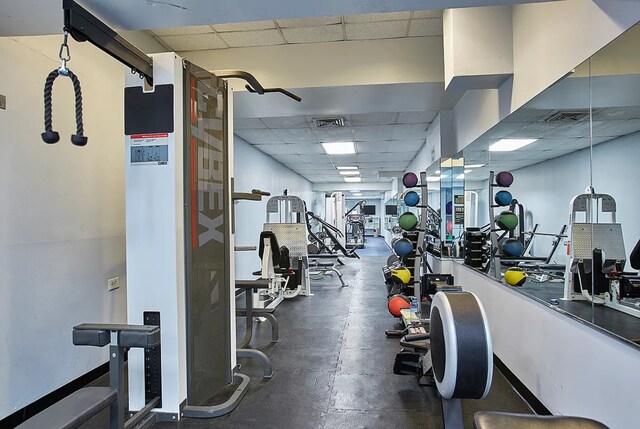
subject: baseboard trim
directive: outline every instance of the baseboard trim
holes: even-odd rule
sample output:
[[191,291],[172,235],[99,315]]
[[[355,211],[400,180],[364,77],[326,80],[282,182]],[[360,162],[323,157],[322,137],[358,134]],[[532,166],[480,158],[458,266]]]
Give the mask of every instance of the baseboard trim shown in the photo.
[[109,363],[107,362],[75,379],[41,398],[6,417],[0,421],[0,428],[13,428],[20,424],[74,392],[88,385],[109,372]]

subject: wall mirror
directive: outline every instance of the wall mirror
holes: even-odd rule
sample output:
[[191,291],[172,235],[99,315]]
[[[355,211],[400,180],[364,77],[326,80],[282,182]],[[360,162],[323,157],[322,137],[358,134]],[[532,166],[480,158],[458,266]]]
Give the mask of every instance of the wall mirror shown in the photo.
[[640,280],[636,274],[640,265],[630,257],[640,237],[637,190],[640,154],[640,51],[636,48],[640,42],[640,26],[636,25],[570,72],[563,78],[491,129],[463,150],[465,197],[478,199],[478,211],[475,217],[465,215],[464,263],[486,273],[529,297],[591,324],[631,343],[640,342]]

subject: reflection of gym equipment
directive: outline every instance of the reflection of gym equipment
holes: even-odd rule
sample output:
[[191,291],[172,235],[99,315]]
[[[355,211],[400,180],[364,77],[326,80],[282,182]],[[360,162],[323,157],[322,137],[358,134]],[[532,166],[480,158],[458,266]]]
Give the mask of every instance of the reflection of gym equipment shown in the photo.
[[[621,224],[616,222],[616,202],[609,194],[595,194],[592,187],[586,193],[575,196],[571,202],[569,251],[570,249],[570,262],[567,266],[565,276],[564,300],[586,300],[595,304],[600,304],[640,318],[640,277],[635,273],[623,273],[626,262],[626,255]],[[577,221],[579,215],[584,218],[582,222]]]
[[[491,170],[489,177],[489,193],[495,204],[489,204],[489,215],[490,223],[484,227],[480,228],[479,232],[488,234],[491,249],[489,254],[479,252],[480,256],[474,255],[474,265],[488,273],[490,259],[493,259],[495,275],[496,279],[501,277],[501,267],[517,265],[525,270],[540,273],[556,278],[556,273],[563,271],[565,266],[551,263],[554,255],[561,241],[565,237],[566,225],[562,226],[558,234],[543,233],[537,231],[538,225],[536,224],[531,231],[524,231],[524,206],[506,190],[500,190],[494,193],[495,188],[512,186],[514,179],[510,172],[503,171],[496,174]],[[549,254],[544,257],[530,256],[530,250],[535,236],[550,236],[554,238]],[[497,216],[494,212],[495,208],[502,210]],[[474,249],[476,252],[481,248],[476,245]]]

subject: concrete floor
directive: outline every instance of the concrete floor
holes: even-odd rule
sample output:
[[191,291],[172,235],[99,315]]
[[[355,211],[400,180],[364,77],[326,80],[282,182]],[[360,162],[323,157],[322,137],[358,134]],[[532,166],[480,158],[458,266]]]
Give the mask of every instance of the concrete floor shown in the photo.
[[[271,380],[262,380],[262,369],[254,362],[240,358],[241,372],[252,377],[249,390],[237,409],[227,416],[210,420],[183,419],[180,423],[156,423],[156,429],[183,428],[338,428],[443,428],[441,406],[434,388],[420,387],[412,376],[393,375],[393,358],[400,348],[398,339],[385,338],[384,330],[395,326],[395,321],[386,310],[386,291],[381,272],[386,256],[364,256],[369,252],[363,252],[361,259],[345,259],[346,266],[340,268],[349,287],[341,288],[338,279],[330,276],[312,281],[313,296],[296,298],[283,302],[276,311],[280,329],[280,342],[271,345],[269,322],[258,323],[255,329],[252,347],[262,350],[270,357],[275,373]],[[484,400],[462,402],[466,428],[471,428],[473,412],[480,410],[531,412],[496,369],[491,394]],[[382,239],[368,238],[367,244],[378,249],[385,245]],[[244,334],[244,327],[239,319],[239,338]]]

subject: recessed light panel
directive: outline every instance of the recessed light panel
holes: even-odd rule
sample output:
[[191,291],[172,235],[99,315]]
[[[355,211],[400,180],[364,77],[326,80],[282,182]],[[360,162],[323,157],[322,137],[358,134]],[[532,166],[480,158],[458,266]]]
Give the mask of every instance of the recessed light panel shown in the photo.
[[521,148],[538,140],[539,139],[502,139],[489,147],[489,151],[513,151]]
[[358,171],[348,170],[346,171],[340,171],[339,173],[342,175],[351,176],[355,175],[359,175],[360,173]]
[[336,168],[339,170],[358,170],[358,166],[337,166]]
[[361,178],[359,177],[344,177],[344,181],[347,182],[361,182]]
[[331,155],[336,154],[355,154],[354,142],[332,142],[330,143],[322,143],[323,146],[326,153]]

